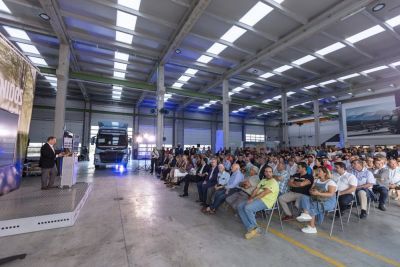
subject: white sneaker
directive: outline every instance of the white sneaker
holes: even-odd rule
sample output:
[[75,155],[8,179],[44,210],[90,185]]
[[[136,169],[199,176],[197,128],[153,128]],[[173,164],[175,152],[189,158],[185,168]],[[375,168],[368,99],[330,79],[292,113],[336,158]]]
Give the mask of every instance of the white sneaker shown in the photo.
[[302,214],[295,219],[299,222],[307,222],[312,220],[312,217],[310,215],[305,213],[300,213]]
[[316,234],[317,232],[317,231],[316,227],[307,226],[307,227],[302,228],[302,232],[304,233],[311,234]]

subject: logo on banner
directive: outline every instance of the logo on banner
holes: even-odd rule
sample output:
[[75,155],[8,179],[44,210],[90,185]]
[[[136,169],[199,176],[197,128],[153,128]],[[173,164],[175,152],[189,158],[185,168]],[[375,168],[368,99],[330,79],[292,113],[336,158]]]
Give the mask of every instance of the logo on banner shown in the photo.
[[12,113],[17,114],[19,115],[21,111],[23,95],[23,91],[22,89],[11,82],[1,77],[0,78],[0,108],[4,109]]

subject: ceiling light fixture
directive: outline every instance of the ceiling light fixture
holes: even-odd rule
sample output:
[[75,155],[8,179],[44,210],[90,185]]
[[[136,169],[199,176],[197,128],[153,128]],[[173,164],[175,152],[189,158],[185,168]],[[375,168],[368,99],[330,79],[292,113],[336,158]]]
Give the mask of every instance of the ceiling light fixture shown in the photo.
[[392,27],[396,27],[396,26],[400,25],[400,15],[397,16],[392,18],[388,20],[386,20],[386,23]]
[[40,55],[40,53],[35,46],[28,44],[17,42],[16,43],[20,48],[23,52],[33,54]]
[[331,79],[333,80],[329,80],[324,82],[319,83],[320,86],[323,86],[337,82],[338,81]]
[[50,16],[45,13],[40,13],[39,16],[40,18],[46,21],[49,21],[51,19]]
[[182,51],[181,50],[177,48],[175,51],[176,54],[181,54]]
[[11,14],[11,12],[8,7],[7,7],[3,1],[4,0],[0,0],[0,11],[1,11]]
[[259,77],[267,79],[269,78],[275,75],[275,74],[268,72],[264,74]]
[[273,70],[276,72],[281,73],[288,70],[293,68],[294,67],[287,65],[283,65],[285,66],[282,66]]
[[42,58],[29,56],[28,57],[34,64],[39,65],[48,66],[47,62]]
[[120,27],[134,31],[136,26],[137,18],[137,16],[131,14],[118,10],[117,9],[117,13],[116,26]]
[[115,52],[115,59],[126,61],[130,60],[129,59],[129,54],[123,53],[116,51]]
[[118,4],[135,10],[139,10],[141,2],[141,0],[118,0]]
[[185,74],[195,75],[198,71],[199,70],[188,68],[185,72]]
[[200,56],[197,60],[199,62],[204,63],[206,64],[210,62],[213,58],[205,55]]
[[310,55],[306,55],[308,56],[303,57],[292,62],[292,63],[300,66],[301,65],[311,61],[317,58],[315,57]]
[[394,62],[390,64],[391,67],[395,67],[400,66],[400,61],[396,61],[398,62]]
[[116,31],[116,41],[118,41],[124,43],[131,44],[133,39],[133,35],[118,31]]
[[248,87],[250,87],[254,85],[256,83],[251,82],[247,82],[243,84],[243,86]]
[[174,87],[180,88],[185,84],[177,82],[176,82],[171,86]]
[[335,43],[319,50],[315,52],[318,54],[323,56],[338,50],[345,47],[344,43],[338,42],[336,43]]
[[389,66],[384,65],[382,66],[381,66],[369,69],[362,71],[363,74],[366,74],[378,71],[385,69],[389,68],[387,67]]
[[123,72],[114,71],[113,76],[115,77],[124,79],[126,74]]
[[3,26],[3,27],[8,34],[12,37],[21,39],[29,41],[31,41],[29,37],[25,31],[20,29],[7,26]]
[[308,90],[311,89],[316,88],[319,86],[315,85],[312,85],[304,87],[304,89]]
[[191,78],[191,77],[183,75],[177,80],[184,82],[186,82],[190,80]]
[[114,62],[114,69],[117,69],[126,71],[127,67],[127,64],[116,62]]
[[375,12],[377,12],[383,9],[384,7],[385,9],[386,4],[382,3],[380,3],[376,4],[376,5],[372,7],[372,11]]
[[213,54],[218,55],[224,50],[228,47],[227,46],[219,43],[214,43],[207,51],[208,53],[212,53]]
[[338,80],[342,80],[341,81],[352,78],[360,76],[360,74],[358,73],[354,73],[352,74],[351,74],[344,76],[338,78]]

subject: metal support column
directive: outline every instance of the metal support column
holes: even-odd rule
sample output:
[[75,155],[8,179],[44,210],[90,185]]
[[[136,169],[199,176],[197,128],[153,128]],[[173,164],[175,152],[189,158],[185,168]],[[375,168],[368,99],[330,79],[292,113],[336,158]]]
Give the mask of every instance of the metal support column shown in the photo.
[[216,137],[218,125],[218,113],[216,113],[210,118],[212,118],[210,122],[211,138],[211,151],[216,152]]
[[245,147],[246,137],[246,129],[245,120],[243,117],[241,127],[241,135],[242,147]]
[[176,123],[177,125],[176,115],[176,111],[173,111],[172,129],[172,147],[176,147],[177,143],[177,127]]
[[288,125],[287,100],[287,96],[286,91],[284,91],[282,92],[281,103],[282,121],[282,147],[285,148],[289,147],[288,129]]
[[344,128],[344,120],[343,116],[342,103],[340,102],[338,102],[338,106],[339,124],[339,132],[340,142],[339,144],[340,148],[345,148],[346,142]]
[[319,104],[319,100],[317,99],[313,101],[314,109],[314,119],[315,137],[315,146],[320,146],[320,117]]
[[222,84],[223,86],[222,95],[223,99],[222,101],[223,111],[223,115],[222,119],[223,123],[223,135],[224,147],[228,148],[230,145],[229,140],[229,136],[230,132],[229,127],[230,122],[229,121],[229,106],[230,102],[229,89],[229,81],[225,79]]
[[157,122],[156,141],[156,145],[157,149],[161,150],[163,145],[164,129],[164,97],[166,90],[165,91],[164,76],[164,65],[160,65],[158,66],[157,77],[157,96],[156,94],[157,100]]
[[66,97],[67,93],[68,82],[69,76],[70,50],[69,45],[67,44],[60,44],[59,51],[59,62],[58,67],[56,72],[57,76],[57,89],[55,111],[55,117],[53,134],[59,141],[59,147],[63,146],[61,143],[63,137],[65,126]]

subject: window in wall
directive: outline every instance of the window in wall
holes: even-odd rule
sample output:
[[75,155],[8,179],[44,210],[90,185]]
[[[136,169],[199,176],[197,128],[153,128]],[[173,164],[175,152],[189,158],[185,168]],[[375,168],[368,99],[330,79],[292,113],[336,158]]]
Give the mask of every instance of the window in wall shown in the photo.
[[245,141],[248,142],[265,142],[265,135],[250,134],[246,134],[245,137]]

